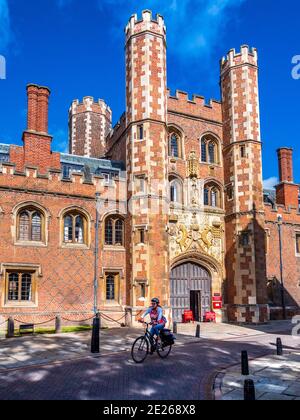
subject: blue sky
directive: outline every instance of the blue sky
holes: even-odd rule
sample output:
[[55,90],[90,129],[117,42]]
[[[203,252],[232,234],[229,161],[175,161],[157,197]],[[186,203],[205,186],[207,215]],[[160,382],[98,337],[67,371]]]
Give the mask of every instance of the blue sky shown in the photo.
[[125,109],[124,50],[124,28],[131,14],[140,12],[147,7],[165,16],[168,32],[168,85],[172,91],[179,89],[219,100],[219,59],[231,48],[246,44],[258,47],[260,62],[260,81],[262,136],[264,144],[264,180],[270,180],[267,185],[276,183],[277,165],[276,149],[281,146],[294,147],[295,179],[300,182],[300,147],[297,142],[300,135],[300,81],[292,78],[292,57],[300,54],[298,17],[300,13],[300,2],[296,0],[112,0],[0,0],[0,55],[5,57],[7,65],[7,80],[0,80],[0,142],[21,144],[21,138],[26,122],[26,84],[31,82],[49,86],[52,91],[50,111],[50,131],[54,136],[53,149],[65,152],[67,145],[67,117],[70,103],[74,99],[89,95],[104,99],[112,107],[115,122]]

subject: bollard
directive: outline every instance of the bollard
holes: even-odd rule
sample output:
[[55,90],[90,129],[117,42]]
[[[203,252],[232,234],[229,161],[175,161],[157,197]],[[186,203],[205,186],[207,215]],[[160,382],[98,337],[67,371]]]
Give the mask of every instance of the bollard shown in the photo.
[[248,380],[250,379],[246,380],[245,379],[244,388],[244,400],[247,401],[254,401],[256,400],[256,396],[255,387],[253,380]]
[[8,320],[7,333],[7,338],[13,338],[14,336],[14,320],[11,316]]
[[282,340],[279,338],[277,338],[276,346],[277,348],[277,354],[278,356],[282,356],[283,354],[283,349]]
[[173,333],[176,334],[177,334],[177,323],[175,320],[173,323]]
[[55,334],[57,334],[61,333],[62,329],[61,322],[61,317],[59,316],[57,316],[55,322]]
[[196,331],[196,338],[200,338],[201,331],[201,327],[200,324],[197,324]]
[[244,376],[249,376],[249,369],[248,352],[246,351],[242,351],[241,356],[242,374]]
[[99,312],[93,320],[92,338],[91,343],[91,353],[95,354],[100,353],[100,315]]

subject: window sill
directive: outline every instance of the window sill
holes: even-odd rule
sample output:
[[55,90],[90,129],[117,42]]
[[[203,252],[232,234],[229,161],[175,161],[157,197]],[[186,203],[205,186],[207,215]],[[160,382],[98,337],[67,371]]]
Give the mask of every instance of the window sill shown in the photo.
[[170,163],[177,163],[179,161],[183,161],[183,158],[181,157],[170,157],[169,155],[169,159]]
[[113,308],[120,307],[121,305],[119,301],[114,300],[112,301],[105,301],[103,308],[105,308],[103,309],[105,312],[105,309],[110,309]]
[[23,241],[19,241],[14,243],[14,246],[21,247],[37,247],[46,248],[48,245],[46,243],[42,242],[27,241],[21,242]]
[[104,251],[118,251],[125,252],[125,247],[123,246],[113,246],[105,245],[103,248]]
[[11,308],[9,309],[16,308],[30,308],[36,308],[39,306],[35,303],[33,302],[25,303],[17,302],[7,303],[8,302],[4,303],[3,308]]
[[61,248],[66,249],[73,249],[84,250],[88,250],[91,248],[88,245],[84,244],[83,245],[79,244],[69,244],[63,243],[62,245],[61,243]]
[[222,168],[222,165],[219,163],[213,163],[203,162],[200,160],[199,164],[200,162],[200,164],[215,168]]
[[225,214],[225,213],[224,209],[218,207],[204,206],[204,211],[208,213],[214,213],[221,214]]

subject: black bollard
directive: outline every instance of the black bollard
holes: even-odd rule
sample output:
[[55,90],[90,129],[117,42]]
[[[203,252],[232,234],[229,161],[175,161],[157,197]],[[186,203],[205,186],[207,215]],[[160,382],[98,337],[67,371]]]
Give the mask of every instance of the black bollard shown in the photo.
[[242,351],[241,356],[242,374],[244,376],[249,376],[249,369],[248,352],[246,351]]
[[55,334],[57,334],[61,333],[62,330],[61,325],[61,317],[59,316],[57,316],[55,322]]
[[93,320],[92,338],[91,343],[91,353],[95,354],[99,354],[100,352],[100,315],[99,312]]
[[277,354],[278,356],[282,356],[283,354],[283,347],[282,342],[280,338],[277,338],[276,346],[277,348]]
[[254,401],[256,400],[256,396],[255,387],[253,380],[245,380],[244,387],[244,400],[247,401]]
[[7,338],[13,338],[14,336],[14,320],[11,316],[8,320],[7,331]]
[[201,327],[200,324],[197,324],[196,331],[196,338],[200,338],[201,331]]
[[176,334],[177,334],[177,323],[175,320],[173,323],[173,333]]

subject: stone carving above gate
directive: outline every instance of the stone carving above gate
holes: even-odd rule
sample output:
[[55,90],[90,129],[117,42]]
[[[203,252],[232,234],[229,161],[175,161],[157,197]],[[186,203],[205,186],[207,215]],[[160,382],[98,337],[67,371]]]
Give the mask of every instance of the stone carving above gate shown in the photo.
[[[171,259],[173,259],[184,253],[191,251],[197,251],[203,254],[206,254],[214,258],[220,262],[222,261],[222,239],[224,230],[221,221],[216,220],[212,220],[207,216],[202,217],[194,213],[192,216],[188,214],[178,218],[178,223],[170,223],[168,230],[170,237],[170,247]],[[203,220],[198,221],[198,217]]]

